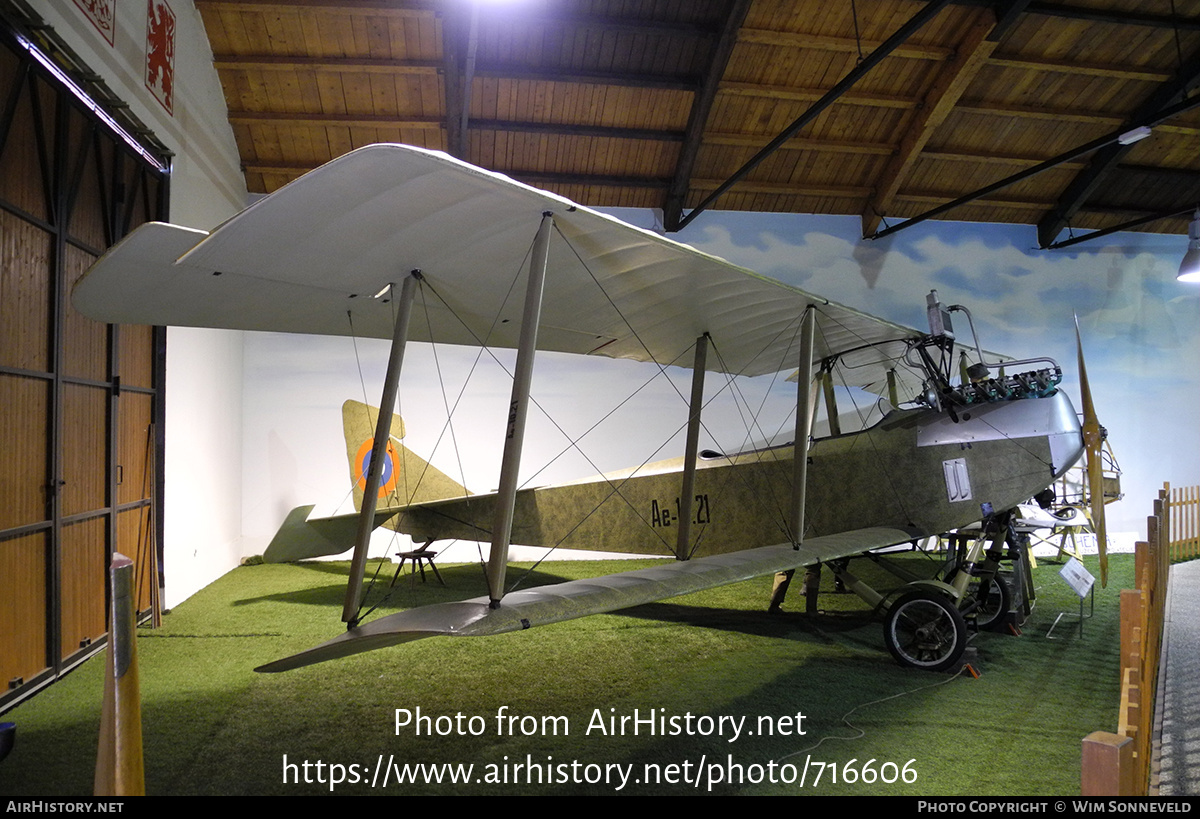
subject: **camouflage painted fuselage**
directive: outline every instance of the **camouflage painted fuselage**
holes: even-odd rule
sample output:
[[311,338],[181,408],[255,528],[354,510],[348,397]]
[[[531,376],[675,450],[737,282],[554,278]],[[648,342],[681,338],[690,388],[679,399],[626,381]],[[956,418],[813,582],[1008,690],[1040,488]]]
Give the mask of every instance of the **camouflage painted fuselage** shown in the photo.
[[[957,418],[930,410],[895,411],[867,430],[816,440],[809,449],[806,536],[817,536],[870,527],[902,527],[934,535],[980,519],[980,504],[990,503],[996,511],[1011,508],[1050,484],[1079,458],[1082,448],[1078,419],[1065,394],[1050,397],[1009,401],[957,410]],[[676,552],[682,460],[644,466],[635,473],[614,473],[571,484],[524,490],[517,494],[512,543],[667,556]],[[792,494],[793,446],[699,459],[696,477],[689,556],[709,555],[792,541],[787,522]],[[488,494],[405,507],[391,524],[419,541],[452,539],[489,540],[496,496]]]

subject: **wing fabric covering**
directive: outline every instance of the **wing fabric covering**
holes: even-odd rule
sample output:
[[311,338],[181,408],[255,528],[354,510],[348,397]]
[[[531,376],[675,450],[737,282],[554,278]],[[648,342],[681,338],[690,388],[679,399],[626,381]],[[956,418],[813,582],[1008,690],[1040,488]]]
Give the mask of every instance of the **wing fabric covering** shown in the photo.
[[551,211],[558,234],[552,238],[539,341],[540,349],[671,363],[707,331],[721,353],[709,357],[708,369],[752,376],[797,367],[796,326],[805,306],[816,305],[819,314],[815,360],[848,350],[848,384],[882,390],[884,374],[915,332],[761,276],[664,237],[442,154],[405,145],[367,145],[331,161],[249,207],[208,234],[157,222],[141,227],[97,262],[76,287],[72,297],[80,312],[101,321],[391,338],[393,322],[392,304],[374,296],[413,270],[422,271],[423,285],[410,329],[411,340],[516,347],[520,308],[509,296],[543,213]]
[[393,614],[351,629],[325,643],[301,653],[260,666],[258,672],[279,672],[432,636],[484,636],[500,634],[626,608],[804,566],[910,540],[918,533],[899,528],[872,528],[807,539],[798,551],[789,544],[764,547],[593,578],[509,592],[498,609],[490,609],[487,596],[459,602],[436,604]]

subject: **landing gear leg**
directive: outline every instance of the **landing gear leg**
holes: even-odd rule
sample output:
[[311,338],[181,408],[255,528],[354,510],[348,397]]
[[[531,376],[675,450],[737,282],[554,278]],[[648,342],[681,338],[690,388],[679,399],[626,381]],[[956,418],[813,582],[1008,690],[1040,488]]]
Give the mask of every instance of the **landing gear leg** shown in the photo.
[[769,606],[768,613],[775,614],[779,614],[783,612],[781,607],[785,597],[795,570],[790,570],[782,572],[778,572],[774,577],[773,589]]
[[804,579],[805,608],[806,614],[813,615],[818,614],[818,597],[821,575],[821,564],[817,564],[806,568]]

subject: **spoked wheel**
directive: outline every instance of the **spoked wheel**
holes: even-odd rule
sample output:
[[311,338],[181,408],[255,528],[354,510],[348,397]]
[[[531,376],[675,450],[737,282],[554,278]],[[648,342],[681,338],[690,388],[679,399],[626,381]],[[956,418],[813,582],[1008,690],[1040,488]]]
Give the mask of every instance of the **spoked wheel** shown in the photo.
[[1009,612],[1011,603],[1011,594],[1007,585],[1002,578],[994,574],[989,583],[986,591],[980,590],[981,580],[973,580],[968,588],[969,594],[978,595],[978,604],[975,610],[976,625],[980,629],[990,629],[1000,625]]
[[[1009,612],[1011,605],[1011,593],[1006,582],[999,575],[993,574],[985,593],[980,591],[981,577],[972,577],[968,583],[965,599],[978,601],[973,609],[968,609],[968,615],[973,616],[976,628],[982,630],[989,630],[1000,625]],[[957,573],[957,568],[946,575],[946,582],[952,584]]]
[[900,597],[890,608],[884,624],[884,638],[889,651],[901,665],[928,670],[940,671],[952,667],[961,657],[966,647],[967,631],[964,619],[952,602],[942,596],[928,592],[912,591]]

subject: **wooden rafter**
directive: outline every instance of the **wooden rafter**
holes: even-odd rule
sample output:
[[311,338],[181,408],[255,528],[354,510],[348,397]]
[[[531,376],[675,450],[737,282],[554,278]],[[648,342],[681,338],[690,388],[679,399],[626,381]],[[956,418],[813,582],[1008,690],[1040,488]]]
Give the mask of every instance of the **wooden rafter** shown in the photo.
[[[721,84],[720,93],[724,94],[771,99],[783,102],[817,102],[829,93],[829,89],[769,85],[739,82],[726,82]],[[914,97],[891,94],[881,94],[849,90],[839,96],[838,104],[880,108],[911,109],[917,106],[921,101]]]
[[467,107],[463,78],[467,44],[468,26],[462,6],[449,9],[442,19],[443,91],[443,123],[446,134],[446,149],[449,154],[461,159],[466,157],[467,143],[466,134],[462,126],[462,120]]
[[[1046,247],[1053,243],[1059,234],[1102,183],[1106,177],[1129,152],[1133,146],[1118,143],[1101,148],[1094,153],[1088,167],[1079,173],[1058,199],[1057,203],[1038,221],[1037,232],[1039,246]],[[1200,82],[1200,52],[1196,52],[1179,70],[1171,81],[1160,86],[1144,101],[1127,121],[1131,126],[1151,118],[1184,95]]]
[[[784,32],[743,28],[738,34],[738,42],[774,46],[789,49],[806,49],[853,54],[863,51],[873,51],[881,45],[882,41],[868,40],[859,41],[851,37],[840,37],[806,32],[802,33]],[[890,51],[890,57],[939,61],[949,59],[956,50],[947,47],[906,43]]]
[[[1091,154],[1060,159],[1052,172],[1030,178],[1019,173],[1045,167],[1047,154],[1126,130],[1141,97],[1175,77],[1174,55],[1200,50],[1200,31],[1186,18],[1099,9],[1097,0],[949,0],[929,25],[897,38],[897,26],[938,1],[859,0],[856,9],[819,0],[593,0],[478,9],[475,61],[470,60],[471,3],[458,0],[196,0],[211,42],[249,186],[271,190],[317,160],[335,157],[372,139],[402,139],[552,188],[586,205],[664,206],[667,228],[684,221],[686,205],[711,200],[714,207],[858,214],[870,228],[873,210],[901,216],[920,213],[933,198],[971,202],[968,218],[1027,223],[1051,208],[1068,179],[1084,171]],[[1124,204],[1165,208],[1190,199],[1189,173],[1200,167],[1187,146],[1200,134],[1200,111],[1154,125],[1154,142],[1122,161],[1120,185],[1139,193]],[[1101,230],[1118,220],[1103,212],[1119,198],[1116,190],[1078,209],[1074,226]],[[996,177],[1019,178],[1020,188],[976,198],[968,190]],[[1196,16],[1200,0],[1174,0],[1179,15]],[[996,27],[980,42],[978,20],[996,14]],[[872,74],[851,67],[870,51]],[[802,114],[806,120],[795,133],[779,128]],[[760,161],[730,182],[730,170]],[[1169,219],[1146,229],[1170,230]]]
[[918,30],[942,10],[949,0],[933,0],[902,25],[885,41],[878,46],[825,95],[760,151],[708,196],[684,218],[677,220],[668,217],[664,226],[670,231],[681,229],[701,212],[714,203],[721,194],[733,186],[768,156],[847,92],[853,84],[905,42],[911,34]]
[[723,76],[737,40],[738,33],[750,6],[750,0],[731,0],[708,62],[708,70],[702,82],[698,88],[690,110],[684,141],[677,160],[674,174],[663,204],[664,224],[668,230],[676,229],[681,219],[684,202],[690,186],[691,178],[698,153],[702,143],[704,131]]
[[985,8],[978,11],[970,27],[960,39],[958,52],[942,66],[921,103],[916,118],[905,127],[897,150],[876,180],[875,189],[862,214],[862,232],[865,237],[877,229],[883,216],[891,210],[895,197],[933,133],[939,128],[998,44],[989,37],[997,23],[995,12]]
[[407,17],[419,15],[430,16],[442,10],[445,4],[436,0],[288,0],[284,2],[273,2],[269,0],[196,0],[196,5],[218,12],[245,12],[250,11],[268,14],[294,14],[298,12],[325,12],[335,14]]
[[[442,118],[401,117],[386,115],[358,114],[313,114],[298,112],[270,112],[230,111],[229,118],[230,123],[245,125],[273,125],[284,124],[302,126],[382,127],[439,130],[446,126]],[[586,126],[562,123],[535,123],[531,122],[482,119],[472,119],[469,124],[470,129],[569,136],[673,142],[681,142],[684,138],[684,132],[647,129],[600,126]]]
[[260,55],[214,55],[213,63],[216,70],[305,71],[374,73],[390,75],[419,74],[423,75],[436,74],[442,69],[442,62],[433,60],[403,60],[366,58]]
[[1161,15],[1155,15],[1113,11],[1054,3],[1032,2],[1027,7],[1027,13],[1053,17],[1077,19],[1123,26],[1140,26],[1167,29],[1200,30],[1200,20]]

